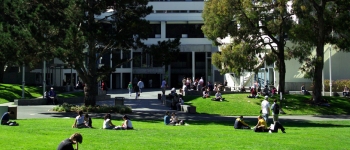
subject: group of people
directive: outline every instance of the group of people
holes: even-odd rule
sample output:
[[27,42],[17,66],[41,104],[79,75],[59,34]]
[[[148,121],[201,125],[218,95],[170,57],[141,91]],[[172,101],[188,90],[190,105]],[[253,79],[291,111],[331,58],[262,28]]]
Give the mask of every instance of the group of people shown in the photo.
[[257,98],[260,96],[258,95],[265,96],[269,96],[273,97],[277,92],[277,89],[275,87],[269,88],[266,84],[263,90],[261,90],[260,86],[255,86],[249,87],[250,93],[251,94],[246,97],[251,98]]
[[[285,129],[281,123],[279,121],[279,115],[280,107],[277,103],[277,100],[274,100],[274,103],[270,106],[269,102],[268,101],[269,96],[265,96],[265,97],[261,104],[261,115],[258,116],[258,121],[257,125],[253,128],[255,132],[268,132],[272,133],[274,132],[278,132],[278,128],[279,129],[283,132],[281,133],[286,133],[285,130]],[[248,124],[243,121],[243,116],[239,116],[235,121],[234,126],[235,129],[251,129],[251,128]],[[273,120],[273,125],[272,123],[270,127],[267,126],[269,116],[272,112]]]
[[185,123],[185,121],[183,120],[178,119],[178,117],[177,117],[175,112],[172,112],[171,116],[168,114],[170,114],[167,110],[165,113],[164,120],[164,124],[167,125],[173,125],[171,126],[178,125],[184,125]]
[[78,111],[78,116],[76,116],[74,124],[73,123],[72,128],[92,128],[92,121],[91,116],[90,118],[88,114],[86,114],[84,115],[83,111]]
[[144,88],[144,84],[141,78],[137,83],[133,86],[131,82],[130,81],[127,87],[127,88],[129,92],[129,94],[130,98],[133,91],[135,92],[135,99],[138,99],[140,95],[141,92],[142,94],[142,89]]
[[108,113],[104,116],[103,129],[107,129],[122,130],[129,130],[133,129],[133,127],[132,123],[130,119],[127,115],[122,116],[123,122],[121,126],[117,126],[113,124],[111,118],[112,120],[111,114]]

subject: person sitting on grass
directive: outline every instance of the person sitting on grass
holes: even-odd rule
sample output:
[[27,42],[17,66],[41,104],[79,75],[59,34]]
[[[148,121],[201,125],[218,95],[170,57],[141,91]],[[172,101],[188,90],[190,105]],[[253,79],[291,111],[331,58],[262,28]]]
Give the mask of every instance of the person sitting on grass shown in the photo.
[[203,98],[206,98],[210,97],[209,94],[208,89],[207,91],[204,87],[203,92]]
[[184,125],[184,121],[183,120],[179,120],[178,117],[177,117],[175,112],[173,112],[171,116],[170,123],[172,125]]
[[268,132],[269,130],[267,127],[267,126],[266,122],[261,115],[259,115],[258,118],[258,122],[256,126],[254,128],[254,132]]
[[115,127],[116,126],[112,123],[111,119],[111,115],[109,113],[104,116],[103,129],[114,129]]
[[132,130],[133,128],[132,123],[130,119],[127,115],[124,115],[123,117],[124,123],[123,121],[122,126],[117,126],[116,129],[123,130]]
[[165,125],[169,125],[170,123],[170,118],[169,113],[167,110],[164,117],[164,123]]
[[92,121],[91,116],[90,118],[88,114],[85,114],[84,119],[85,126],[86,126],[90,128],[92,128]]
[[2,116],[1,121],[1,125],[5,125],[14,126],[20,125],[14,121],[10,121],[10,114],[14,114],[14,112],[12,111],[8,112],[5,112]]
[[238,117],[235,121],[234,126],[235,129],[251,129],[251,128],[248,124],[243,121],[243,116]]
[[58,150],[74,150],[73,146],[73,144],[76,144],[76,148],[75,150],[78,150],[78,143],[81,144],[83,140],[83,138],[81,134],[79,133],[74,133],[74,134],[70,136],[70,138],[63,140],[59,145],[57,149]]
[[226,99],[224,98],[222,98],[222,96],[219,90],[218,90],[216,94],[215,93],[215,98],[212,100],[218,101],[222,101]]
[[86,126],[84,121],[85,121],[83,114],[83,113],[84,112],[80,111],[79,110],[78,115],[75,119],[75,121],[73,125],[71,126],[74,128],[85,128],[88,126]]

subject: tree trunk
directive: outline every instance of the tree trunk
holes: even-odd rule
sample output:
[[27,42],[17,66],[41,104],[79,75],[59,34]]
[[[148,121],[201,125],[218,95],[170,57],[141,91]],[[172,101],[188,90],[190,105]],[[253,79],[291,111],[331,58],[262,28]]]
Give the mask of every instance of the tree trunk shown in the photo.
[[87,84],[86,84],[85,83],[84,92],[84,96],[85,94],[84,100],[85,106],[95,106],[96,104],[97,87],[97,85]]
[[285,94],[285,81],[286,67],[284,59],[285,59],[284,56],[284,46],[279,46],[279,54],[278,58],[279,64],[279,87],[278,92],[284,94]]
[[317,42],[316,53],[315,72],[314,71],[313,85],[314,87],[312,93],[313,91],[313,100],[315,103],[319,102],[322,98],[321,91],[322,93],[322,75],[324,63],[324,54],[325,34],[325,30],[324,17],[323,19],[325,4],[324,2],[321,7],[320,6],[318,11],[317,9],[318,25],[317,23],[318,33]]
[[3,80],[4,74],[5,62],[0,61],[0,83],[4,83],[4,78]]

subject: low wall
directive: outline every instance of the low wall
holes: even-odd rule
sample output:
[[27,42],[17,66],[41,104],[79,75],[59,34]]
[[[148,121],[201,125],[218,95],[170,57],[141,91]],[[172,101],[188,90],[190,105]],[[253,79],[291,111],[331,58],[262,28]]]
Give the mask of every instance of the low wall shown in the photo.
[[[203,95],[203,91],[185,91],[185,96],[201,96]],[[239,93],[243,93],[241,92],[229,91],[220,91],[221,94],[230,94]],[[209,91],[209,95],[212,96],[214,96],[216,93],[216,91]],[[248,92],[243,92],[244,93],[250,93]]]
[[[19,106],[30,105],[46,105],[47,103],[47,99],[42,98],[39,98],[35,99],[16,99],[14,100],[14,104]],[[84,97],[73,97],[71,98],[58,98],[58,103],[62,104],[63,103],[75,104],[78,103],[84,103]],[[100,96],[96,96],[96,101],[102,101],[111,99],[111,96],[109,95],[98,95]]]

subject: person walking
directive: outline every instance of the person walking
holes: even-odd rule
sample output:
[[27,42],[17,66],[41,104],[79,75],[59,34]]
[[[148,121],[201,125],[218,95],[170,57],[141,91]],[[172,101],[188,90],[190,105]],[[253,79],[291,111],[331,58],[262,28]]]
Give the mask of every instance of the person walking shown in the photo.
[[270,97],[266,96],[265,95],[265,99],[262,101],[261,106],[261,111],[263,119],[266,121],[266,125],[268,123],[268,119],[270,112],[270,105],[268,101],[268,98]]
[[164,78],[161,85],[162,93],[164,96],[165,94],[165,92],[167,84],[165,80],[165,78]]
[[134,88],[135,94],[135,96],[136,94],[135,99],[138,99],[139,95],[140,96],[139,92],[140,88],[136,85]]
[[129,95],[131,98],[131,92],[132,94],[133,87],[131,82],[129,82],[128,87]]
[[144,88],[144,84],[141,78],[140,81],[136,84],[140,87],[139,88],[140,93],[142,93],[142,88]]

